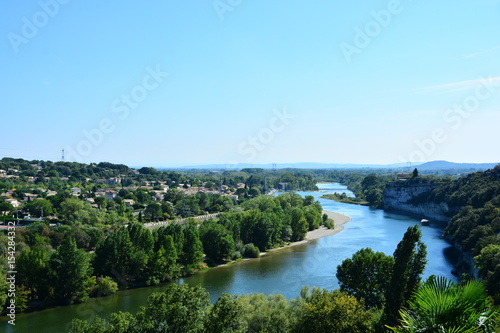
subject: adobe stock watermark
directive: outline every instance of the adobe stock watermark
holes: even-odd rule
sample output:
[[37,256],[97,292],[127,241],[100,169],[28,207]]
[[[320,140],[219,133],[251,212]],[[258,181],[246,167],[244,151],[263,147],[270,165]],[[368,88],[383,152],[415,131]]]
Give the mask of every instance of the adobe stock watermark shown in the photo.
[[72,0],[40,0],[38,3],[40,10],[34,13],[30,18],[23,16],[21,19],[22,24],[20,33],[8,32],[7,37],[11,46],[16,54],[19,53],[21,46],[26,44],[38,35],[39,31],[49,23],[59,12],[62,6],[67,4]]
[[6,280],[8,285],[7,296],[8,297],[5,306],[6,314],[8,318],[9,316],[8,324],[15,326],[16,316],[16,276],[17,272],[16,267],[16,244],[15,240],[16,234],[16,221],[8,221],[8,229],[7,236],[8,240],[7,245],[7,269]]
[[258,153],[264,151],[275,139],[276,135],[284,131],[296,117],[296,115],[290,113],[284,108],[281,110],[274,110],[273,112],[274,116],[269,120],[268,126],[263,128],[254,135],[250,136],[239,144],[237,150],[240,155],[246,157],[242,160],[238,161],[232,161],[228,163],[231,166],[237,167],[238,163],[252,163],[258,155]]
[[342,42],[339,46],[342,53],[345,59],[348,63],[351,63],[353,56],[359,54],[370,45],[372,41],[380,35],[382,31],[392,23],[394,17],[402,13],[404,9],[400,0],[390,0],[387,5],[388,8],[377,11],[373,11],[369,14],[373,19],[367,22],[363,28],[356,26],[354,29],[355,34],[352,43]]
[[220,20],[220,21],[224,21],[225,16],[227,12],[232,12],[243,3],[243,0],[217,0],[212,3],[213,7],[217,14]]
[[[163,72],[157,64],[156,68],[146,67],[147,74],[142,79],[141,83],[133,87],[128,94],[123,94],[111,102],[111,112],[117,115],[119,120],[125,120],[130,115],[131,111],[137,109],[143,101],[147,98],[149,94],[160,86],[168,76],[168,72]],[[82,130],[83,139],[78,142],[75,147],[69,146],[65,146],[65,153],[69,160],[75,160],[80,161],[85,157],[89,156],[97,146],[101,145],[106,135],[111,134],[116,128],[116,122],[111,117],[107,117],[100,120],[98,124],[95,128],[89,130],[85,129]]]
[[449,126],[445,127],[437,127],[433,129],[428,137],[414,142],[417,148],[410,152],[407,157],[399,156],[399,160],[404,163],[413,162],[426,162],[436,150],[438,145],[442,144],[448,140],[448,133],[459,130],[465,120],[479,110],[481,103],[489,99],[496,93],[500,92],[500,78],[490,77],[486,79],[484,78],[479,79],[477,85],[473,88],[474,92],[468,95],[460,102],[456,104],[451,108],[446,110],[443,115],[443,121]]

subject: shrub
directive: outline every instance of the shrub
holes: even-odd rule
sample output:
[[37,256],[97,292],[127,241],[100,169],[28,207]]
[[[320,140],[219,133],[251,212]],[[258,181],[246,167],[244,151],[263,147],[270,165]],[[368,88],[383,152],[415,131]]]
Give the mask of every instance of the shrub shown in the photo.
[[324,221],[323,225],[327,228],[330,229],[334,229],[334,221],[331,219],[326,219],[328,220]]
[[89,291],[89,295],[99,297],[104,296],[108,296],[114,294],[118,289],[118,284],[109,277],[92,277],[88,279],[96,282],[87,290]]
[[251,258],[257,258],[260,256],[260,252],[259,248],[252,243],[251,243],[244,245],[243,253],[242,253],[244,257]]

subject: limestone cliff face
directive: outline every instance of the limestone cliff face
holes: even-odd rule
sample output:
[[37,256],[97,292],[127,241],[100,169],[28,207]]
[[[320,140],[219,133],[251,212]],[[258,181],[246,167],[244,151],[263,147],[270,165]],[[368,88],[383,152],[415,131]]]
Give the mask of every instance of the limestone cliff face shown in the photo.
[[384,209],[387,210],[400,211],[413,214],[433,220],[448,222],[450,219],[447,214],[448,214],[450,210],[447,204],[443,202],[441,203],[427,202],[424,200],[416,200],[440,185],[436,183],[412,182],[408,181],[397,181],[387,185],[383,195]]

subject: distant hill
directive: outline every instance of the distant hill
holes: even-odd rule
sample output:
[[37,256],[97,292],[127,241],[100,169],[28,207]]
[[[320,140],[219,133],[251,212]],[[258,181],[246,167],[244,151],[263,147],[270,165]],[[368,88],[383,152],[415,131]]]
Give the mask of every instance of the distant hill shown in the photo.
[[[276,169],[289,169],[293,168],[298,169],[395,169],[408,168],[408,163],[399,163],[383,165],[384,164],[350,164],[328,163],[302,162],[297,163],[276,163]],[[445,161],[430,161],[432,162],[420,163],[412,163],[410,168],[414,168],[417,167],[419,171],[437,171],[442,170],[475,171],[482,171],[493,168],[499,163],[457,163]],[[218,164],[196,165],[174,168],[178,169],[231,170],[240,170],[246,168],[252,168],[273,169],[273,164],[260,164],[241,163],[237,164]],[[168,169],[166,168],[158,168],[161,169]]]
[[[298,169],[364,169],[368,168],[375,169],[392,169],[406,167],[407,163],[387,164],[389,165],[377,164],[349,164],[327,163],[303,162],[297,163],[276,163],[276,169],[289,169],[293,168]],[[219,164],[199,165],[185,166],[176,169],[194,169],[217,170],[226,169],[233,170],[237,169],[238,170],[246,168],[252,168],[273,169],[273,164],[260,164],[241,163],[237,164]],[[418,166],[420,163],[414,163],[413,166]]]
[[418,166],[418,170],[422,171],[431,170],[469,170],[482,171],[494,168],[498,163],[457,163],[445,161],[433,161],[424,163]]

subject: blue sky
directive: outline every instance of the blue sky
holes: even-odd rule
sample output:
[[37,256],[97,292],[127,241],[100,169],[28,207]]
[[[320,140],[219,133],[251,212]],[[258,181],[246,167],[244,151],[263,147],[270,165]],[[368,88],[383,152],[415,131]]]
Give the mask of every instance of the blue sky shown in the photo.
[[457,162],[500,162],[497,146],[500,138],[500,0],[386,1],[266,1],[260,0],[150,1],[42,0],[38,1],[3,1],[0,5],[1,100],[2,120],[0,156],[58,161],[64,148],[67,159],[84,163],[106,161],[131,165],[174,166],[206,164],[323,162],[328,163],[393,163],[444,159]]

